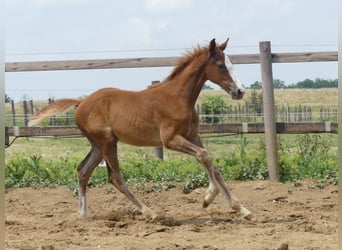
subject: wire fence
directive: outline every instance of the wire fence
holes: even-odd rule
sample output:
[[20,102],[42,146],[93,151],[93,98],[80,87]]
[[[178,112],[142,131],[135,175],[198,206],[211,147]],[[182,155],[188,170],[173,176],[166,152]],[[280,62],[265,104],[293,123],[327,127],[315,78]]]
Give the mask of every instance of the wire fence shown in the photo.
[[[250,105],[246,103],[245,105],[227,105],[223,103],[218,106],[203,104],[198,104],[196,107],[200,117],[200,123],[207,123],[211,124],[216,123],[240,123],[244,122],[253,123],[262,123],[264,119],[263,112],[263,108],[261,104]],[[338,111],[337,107],[314,107],[298,105],[299,106],[292,106],[289,104],[278,106],[275,107],[276,122],[337,122],[338,118]],[[7,126],[27,126],[29,121],[35,112],[39,110],[42,106],[46,105],[46,102],[34,102],[33,100],[27,101],[25,100],[19,103],[15,103],[12,101],[6,105],[5,124]],[[76,111],[71,111],[65,114],[54,116],[47,120],[42,122],[42,125],[49,126],[70,126],[75,125],[74,112]],[[51,104],[54,100],[49,98],[47,102]]]

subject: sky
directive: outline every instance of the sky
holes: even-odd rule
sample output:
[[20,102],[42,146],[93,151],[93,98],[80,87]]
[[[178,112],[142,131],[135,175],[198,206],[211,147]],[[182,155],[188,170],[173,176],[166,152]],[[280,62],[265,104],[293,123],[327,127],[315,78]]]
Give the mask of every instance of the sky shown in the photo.
[[[229,54],[240,54],[259,53],[259,41],[271,41],[272,52],[336,51],[338,46],[338,0],[319,1],[315,0],[224,0],[211,1],[201,0],[129,0],[123,1],[101,0],[6,0],[5,35],[5,62],[27,61],[124,58],[147,57],[182,56],[186,51],[198,46],[206,46],[213,37],[218,42],[223,42],[229,37],[229,44],[225,52]],[[153,80],[164,80],[173,67],[159,67],[157,68],[119,69],[64,71],[24,72],[6,73],[6,94],[16,101],[27,99],[39,100],[50,98],[65,98],[85,96],[102,87],[114,87],[132,90],[140,90],[146,88]],[[283,80],[287,85],[310,78],[336,79],[338,74],[337,62],[320,62],[318,63],[299,63],[273,64],[273,78]],[[235,65],[235,70],[241,82],[247,87],[257,81],[261,81],[260,65]]]

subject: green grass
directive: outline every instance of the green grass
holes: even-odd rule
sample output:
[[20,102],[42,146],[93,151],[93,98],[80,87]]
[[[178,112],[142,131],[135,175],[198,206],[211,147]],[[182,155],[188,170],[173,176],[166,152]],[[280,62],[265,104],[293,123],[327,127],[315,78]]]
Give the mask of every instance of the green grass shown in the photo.
[[[65,185],[76,190],[77,177],[76,168],[89,150],[89,145],[85,138],[60,138],[58,139],[18,139],[11,147],[6,149],[6,164],[5,181],[6,187],[49,186]],[[122,172],[127,182],[139,188],[144,188],[147,183],[153,183],[153,190],[158,191],[172,187],[177,182],[183,182],[183,192],[187,193],[193,189],[208,184],[208,180],[203,168],[193,157],[171,151],[165,150],[165,160],[161,161],[155,158],[152,148],[140,148],[119,144],[119,155]],[[337,173],[337,148],[336,135],[322,134],[310,134],[306,135],[278,135],[279,149],[280,177],[281,182],[294,182],[304,179],[315,179],[322,187],[328,183],[337,184],[338,180]],[[264,140],[264,135],[253,134],[255,135],[202,135],[203,141],[226,180],[242,180],[267,179],[267,171]],[[96,168],[88,185],[101,185],[107,183],[107,168]]]

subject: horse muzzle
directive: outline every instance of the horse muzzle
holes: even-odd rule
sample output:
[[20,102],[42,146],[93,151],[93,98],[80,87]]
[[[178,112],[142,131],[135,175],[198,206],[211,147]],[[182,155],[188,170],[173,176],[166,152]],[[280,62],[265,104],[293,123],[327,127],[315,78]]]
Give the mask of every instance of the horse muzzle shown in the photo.
[[238,100],[243,98],[245,94],[246,90],[243,88],[237,88],[231,91],[231,95],[232,99]]

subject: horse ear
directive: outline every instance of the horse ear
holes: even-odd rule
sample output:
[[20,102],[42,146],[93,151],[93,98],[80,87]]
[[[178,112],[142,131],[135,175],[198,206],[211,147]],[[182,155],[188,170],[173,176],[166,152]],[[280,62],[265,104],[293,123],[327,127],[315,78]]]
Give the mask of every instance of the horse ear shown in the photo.
[[209,46],[209,52],[211,57],[213,57],[216,53],[216,43],[215,38],[211,40]]
[[227,40],[218,47],[223,51],[226,49],[229,39],[228,37]]

